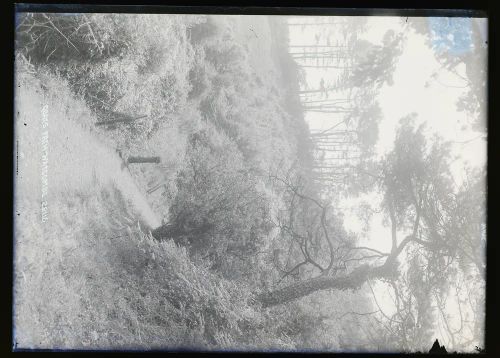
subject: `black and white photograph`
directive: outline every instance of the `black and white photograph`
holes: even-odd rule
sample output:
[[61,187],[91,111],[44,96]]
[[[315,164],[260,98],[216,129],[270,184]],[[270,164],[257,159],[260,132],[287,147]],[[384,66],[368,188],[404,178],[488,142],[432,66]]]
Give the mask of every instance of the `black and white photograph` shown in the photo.
[[108,11],[52,12],[31,7],[17,7],[14,34],[14,137],[13,350],[259,352],[482,353],[485,347],[488,55],[488,17],[478,12],[431,13],[427,16],[343,13],[323,15],[168,13]]

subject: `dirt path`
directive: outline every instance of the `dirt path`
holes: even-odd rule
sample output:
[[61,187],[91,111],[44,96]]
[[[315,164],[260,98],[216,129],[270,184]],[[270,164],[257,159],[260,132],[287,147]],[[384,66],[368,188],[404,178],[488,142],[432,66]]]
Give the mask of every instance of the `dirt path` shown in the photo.
[[128,170],[121,168],[121,160],[115,151],[102,143],[81,125],[80,117],[91,115],[86,107],[61,88],[57,89],[44,87],[37,79],[27,79],[19,84],[16,94],[16,144],[17,149],[16,188],[16,200],[20,207],[16,208],[18,212],[23,212],[22,202],[39,202],[40,217],[42,217],[42,206],[45,201],[51,216],[56,215],[59,210],[57,197],[62,193],[81,192],[92,192],[103,186],[113,184],[123,195],[142,221],[153,228],[160,224],[160,220],[150,207],[145,198],[136,185]]

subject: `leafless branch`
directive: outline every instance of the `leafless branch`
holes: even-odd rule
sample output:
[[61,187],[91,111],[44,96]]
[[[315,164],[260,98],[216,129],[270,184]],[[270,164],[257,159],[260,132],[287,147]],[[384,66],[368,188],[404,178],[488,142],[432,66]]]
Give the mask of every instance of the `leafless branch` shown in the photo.
[[70,41],[68,37],[61,32],[55,25],[49,17],[45,14],[42,15],[48,20],[48,21],[51,26],[62,36],[66,39],[67,43],[71,45],[79,54],[80,52],[74,44]]
[[380,255],[381,256],[389,256],[389,253],[384,253],[378,250],[372,248],[361,246],[356,246],[358,247],[353,247],[349,249],[352,250],[365,250],[372,251]]
[[381,311],[377,310],[376,311],[361,313],[350,311],[343,314],[342,315],[337,317],[339,320],[348,315],[352,315],[363,316],[374,314],[379,312]]

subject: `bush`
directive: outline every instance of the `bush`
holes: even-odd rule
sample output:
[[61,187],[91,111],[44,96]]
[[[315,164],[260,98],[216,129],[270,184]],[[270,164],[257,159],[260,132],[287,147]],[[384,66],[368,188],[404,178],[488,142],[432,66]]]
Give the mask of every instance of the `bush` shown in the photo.
[[215,69],[212,65],[205,61],[205,54],[203,50],[199,49],[195,51],[194,63],[189,73],[189,82],[191,86],[191,90],[189,93],[189,100],[202,100],[207,97],[211,88],[211,82],[216,73]]
[[230,71],[245,62],[245,52],[242,47],[234,42],[228,41],[223,41],[221,40],[213,45],[205,48],[206,58],[209,62],[213,64],[219,72]]
[[127,134],[129,141],[141,142],[157,130],[162,123],[171,119],[173,113],[186,104],[187,94],[191,89],[187,78],[193,56],[193,50],[187,41],[186,29],[202,19],[196,16],[184,17],[179,15],[97,14],[28,14],[19,14],[16,41],[17,52],[25,56],[36,66],[48,68],[68,81],[72,90],[84,99],[101,120],[106,120],[115,112],[122,112],[132,116],[147,115],[147,118],[134,122],[123,134]]
[[86,63],[82,64],[74,61],[68,62],[67,64],[56,71],[61,77],[67,80],[73,92],[84,99],[90,109],[102,116],[114,110],[117,104],[133,86],[134,80],[133,66],[124,64],[122,61],[115,60],[111,60],[105,63],[94,64]]
[[[291,155],[292,142],[289,135],[289,118],[280,106],[278,97],[248,82],[252,72],[245,53],[232,39],[223,24],[211,18],[212,24],[196,25],[202,18],[192,16],[187,24],[181,16],[90,14],[86,16],[51,14],[49,18],[58,28],[67,31],[78,52],[51,29],[52,35],[34,41],[24,33],[17,37],[18,52],[32,59],[38,73],[58,73],[102,120],[114,112],[149,116],[128,126],[119,126],[110,135],[130,152],[151,152],[162,156],[162,167],[130,170],[145,188],[152,176],[169,184],[167,199],[154,200],[157,207],[170,205],[169,240],[157,241],[134,225],[137,215],[127,209],[130,205],[120,192],[104,185],[78,193],[64,192],[58,207],[61,211],[50,234],[36,231],[30,238],[47,237],[51,240],[38,240],[31,250],[23,241],[20,252],[30,252],[21,259],[22,274],[17,273],[18,302],[16,318],[24,346],[72,348],[107,348],[292,349],[301,341],[300,317],[294,309],[284,313],[277,309],[263,311],[252,295],[278,276],[260,254],[270,242],[270,195],[259,175],[269,167],[282,165]],[[47,18],[32,15],[20,27],[36,25]],[[85,111],[85,119],[93,129],[94,117]],[[191,43],[203,44],[194,50],[186,36],[191,36]],[[50,56],[51,46],[56,43],[61,46]],[[203,26],[215,26],[213,36]],[[99,39],[93,42],[90,28]],[[315,324],[308,321],[308,332]],[[204,116],[200,118],[198,102]],[[24,273],[28,281],[21,284]]]
[[217,37],[221,33],[221,29],[220,25],[216,23],[214,17],[210,16],[205,16],[204,21],[195,25],[189,29],[188,34],[190,41],[193,45],[202,45],[206,43],[208,39]]
[[[206,259],[212,259],[213,268],[228,275],[238,277],[253,272],[248,265],[256,253],[263,245],[263,241],[270,229],[268,205],[265,195],[257,190],[257,179],[254,173],[245,167],[240,153],[234,143],[222,134],[216,132],[211,126],[200,132],[193,134],[188,147],[187,167],[178,174],[177,183],[178,193],[170,208],[170,223],[162,230],[158,230],[156,237],[172,237],[179,243],[189,245],[192,254],[203,253]],[[238,268],[233,271],[226,268],[232,265],[232,260],[238,261]]]
[[130,33],[126,31],[117,31],[110,25],[110,21],[100,21],[105,15],[67,14],[19,13],[16,19],[16,48],[36,64],[52,62],[59,63],[65,63],[70,60],[87,61],[97,62],[104,59],[121,55],[128,50],[131,43]]
[[[52,198],[61,210],[60,217],[48,225],[35,225],[29,234],[23,230],[17,235],[15,283],[15,339],[22,348],[98,349],[246,349],[293,348],[288,339],[281,337],[277,325],[266,324],[267,316],[261,313],[259,305],[254,300],[251,288],[243,283],[229,282],[210,270],[206,264],[192,262],[186,248],[180,247],[170,240],[159,242],[133,224],[134,215],[127,201],[115,187],[99,185],[99,191],[66,193]],[[28,202],[22,207],[28,210],[16,226],[17,230],[24,228],[28,222],[38,222],[36,207]],[[25,240],[43,236],[44,240]],[[68,222],[72,223],[68,232]]]

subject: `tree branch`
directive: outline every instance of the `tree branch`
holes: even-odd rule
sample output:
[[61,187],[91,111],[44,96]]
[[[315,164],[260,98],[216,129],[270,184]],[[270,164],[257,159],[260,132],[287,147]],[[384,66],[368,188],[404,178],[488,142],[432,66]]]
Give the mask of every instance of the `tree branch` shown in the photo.
[[45,14],[42,15],[48,20],[48,21],[55,30],[62,36],[66,39],[67,43],[71,45],[79,54],[80,52],[77,48],[62,32],[57,28],[49,17]]

